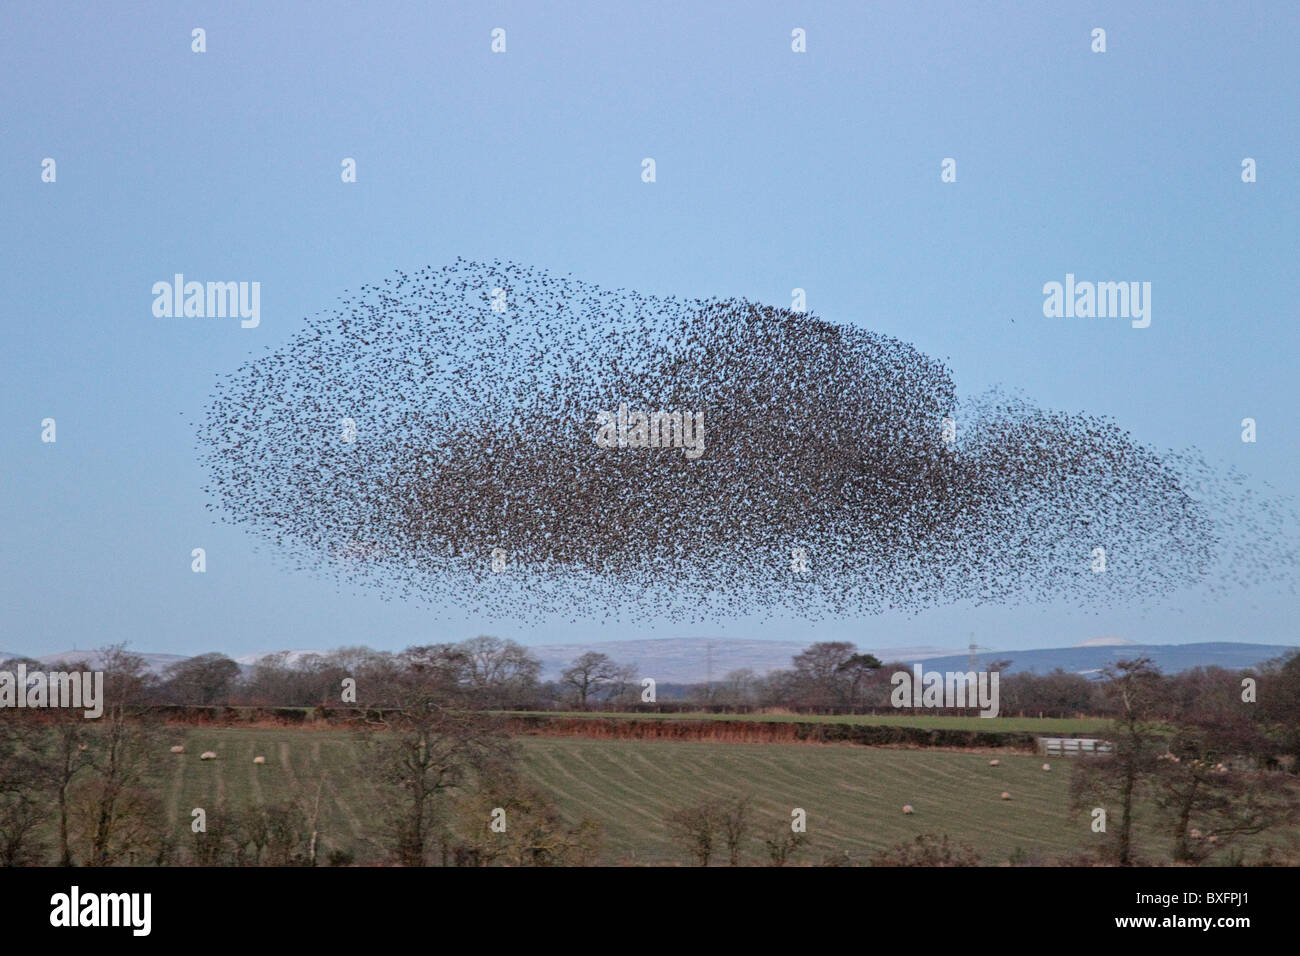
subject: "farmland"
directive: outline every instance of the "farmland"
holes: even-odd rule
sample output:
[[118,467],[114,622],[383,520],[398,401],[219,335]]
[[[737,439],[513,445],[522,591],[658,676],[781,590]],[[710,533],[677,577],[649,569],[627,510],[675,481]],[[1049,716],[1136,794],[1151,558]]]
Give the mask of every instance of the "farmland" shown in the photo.
[[[1087,819],[1068,811],[1069,760],[1056,760],[1050,773],[1042,772],[1042,757],[1002,753],[999,767],[990,767],[988,753],[803,744],[733,744],[522,737],[519,741],[525,774],[549,793],[567,819],[593,817],[604,828],[603,862],[650,864],[684,862],[664,827],[665,814],[706,796],[754,794],[757,818],[745,861],[763,862],[762,840],[787,831],[793,807],[807,811],[809,844],[798,859],[813,863],[847,851],[850,862],[865,862],[870,853],[925,832],[947,833],[952,839],[970,844],[987,864],[1005,864],[1014,852],[1020,860],[1049,861],[1090,849],[1100,837],[1090,832]],[[324,848],[349,850],[360,864],[384,859],[373,814],[374,793],[356,737],[346,731],[269,728],[172,727],[168,741],[186,745],[183,756],[160,752],[154,771],[175,831],[186,835],[191,809],[299,798],[311,800],[322,787],[321,828]],[[219,759],[200,763],[198,752],[216,750]],[[1150,847],[1153,856],[1166,857],[1163,841]],[[914,806],[914,815],[902,815],[903,804]],[[264,765],[252,764],[257,754],[267,757]]]

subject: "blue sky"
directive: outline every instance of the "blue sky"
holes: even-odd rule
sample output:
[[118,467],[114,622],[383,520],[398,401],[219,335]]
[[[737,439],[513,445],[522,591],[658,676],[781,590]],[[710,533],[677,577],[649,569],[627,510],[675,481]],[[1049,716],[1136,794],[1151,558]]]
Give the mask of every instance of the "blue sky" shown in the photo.
[[[346,290],[431,263],[504,257],[602,285],[676,296],[743,296],[785,307],[800,286],[813,313],[893,335],[947,361],[962,395],[1001,384],[1044,406],[1111,416],[1141,441],[1163,448],[1191,447],[1288,492],[1297,467],[1297,195],[1300,8],[1293,4],[667,3],[616,3],[98,5],[69,16],[36,3],[7,3],[0,38],[4,331],[0,648],[37,654],[128,639],[135,649],[184,653],[363,644],[391,648],[488,632],[530,643],[696,635],[854,641],[865,647],[978,643],[1008,649],[1068,644],[1107,633],[1151,643],[1218,640],[1294,643],[1295,596],[1266,586],[1216,595],[1192,588],[1170,601],[1087,613],[1064,607],[945,607],[923,613],[816,622],[766,617],[682,625],[484,619],[473,611],[400,604],[287,570],[242,530],[210,521],[192,432],[217,376],[267,348],[277,349]],[[1120,319],[1045,319],[1041,286],[1070,272],[1082,279],[1151,281],[1152,325],[1137,331]],[[261,282],[261,322],[153,317],[151,285],[174,275]],[[208,572],[190,573],[192,547],[207,549]],[[342,158],[357,159],[358,183],[340,182]],[[1240,442],[1240,420],[1257,419],[1258,442]],[[507,53],[490,53],[492,28],[507,30]],[[939,182],[944,157],[957,159],[957,183]],[[57,420],[57,444],[39,441],[43,418]],[[1241,182],[1242,158],[1258,161],[1258,183]],[[790,51],[792,28],[807,30],[807,54]],[[641,158],[657,160],[657,183],[641,182]],[[191,53],[192,28],[207,30],[207,53]],[[1107,52],[1090,51],[1092,28],[1107,30]],[[57,182],[41,182],[42,158],[57,160]]]

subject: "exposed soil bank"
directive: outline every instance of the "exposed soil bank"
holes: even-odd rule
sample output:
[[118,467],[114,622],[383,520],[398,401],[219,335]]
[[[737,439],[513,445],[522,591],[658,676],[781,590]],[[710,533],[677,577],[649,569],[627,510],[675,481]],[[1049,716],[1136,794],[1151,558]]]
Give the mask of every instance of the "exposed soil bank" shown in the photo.
[[[1024,731],[986,731],[785,720],[773,721],[639,717],[621,717],[532,714],[503,717],[504,728],[511,734],[538,736],[571,736],[606,739],[670,740],[757,743],[848,743],[856,745],[986,749],[993,748],[1034,751],[1036,734]],[[297,727],[305,729],[336,729],[379,724],[381,712],[359,708],[313,708],[156,706],[148,709],[152,716],[172,725],[239,727]],[[33,711],[28,719],[49,720],[48,712]]]

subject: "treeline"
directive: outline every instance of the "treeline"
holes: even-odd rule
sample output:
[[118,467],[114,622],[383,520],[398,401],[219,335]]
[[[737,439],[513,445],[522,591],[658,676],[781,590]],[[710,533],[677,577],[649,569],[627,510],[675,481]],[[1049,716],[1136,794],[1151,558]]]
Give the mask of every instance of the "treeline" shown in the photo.
[[[892,674],[913,669],[908,663],[886,663],[846,642],[818,642],[793,657],[791,667],[760,675],[749,669],[736,670],[713,682],[685,685],[659,681],[632,662],[619,662],[602,653],[585,653],[575,658],[557,680],[541,680],[542,664],[527,648],[512,641],[482,635],[462,642],[419,645],[394,653],[358,646],[290,658],[288,652],[268,655],[246,668],[220,653],[201,654],[172,665],[160,674],[145,673],[139,680],[138,699],[152,705],[289,707],[385,707],[395,700],[393,691],[412,675],[434,675],[468,707],[487,710],[580,710],[658,712],[748,712],[776,709],[815,714],[891,713]],[[1199,668],[1160,678],[1165,715],[1171,719],[1199,702],[1218,700],[1228,706],[1242,695],[1242,680],[1254,681],[1258,706],[1250,709],[1261,722],[1300,725],[1296,702],[1300,692],[1300,653],[1253,669]],[[999,715],[1066,718],[1112,716],[1115,710],[1101,679],[1058,670],[1048,674],[1006,673],[1012,659],[987,664],[986,670],[999,672]],[[29,671],[95,669],[83,660],[53,665],[17,658],[0,663],[0,670],[14,671],[21,662]],[[656,680],[652,700],[645,678]]]

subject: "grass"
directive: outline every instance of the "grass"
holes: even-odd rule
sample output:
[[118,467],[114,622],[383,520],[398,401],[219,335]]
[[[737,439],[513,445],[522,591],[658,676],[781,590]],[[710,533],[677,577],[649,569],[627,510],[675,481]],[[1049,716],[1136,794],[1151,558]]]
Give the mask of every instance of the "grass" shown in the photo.
[[[706,796],[753,794],[758,818],[745,860],[764,862],[763,839],[788,831],[793,808],[806,810],[810,843],[798,860],[811,863],[847,851],[852,862],[865,863],[870,853],[927,832],[946,833],[954,840],[972,845],[986,864],[1004,864],[1017,849],[1031,861],[1048,862],[1098,846],[1086,816],[1073,816],[1068,809],[1069,773],[1076,758],[1053,758],[1051,773],[1042,772],[1042,756],[999,754],[1000,767],[989,767],[989,754],[948,750],[873,748],[835,745],[636,741],[557,737],[519,738],[526,775],[549,792],[567,819],[594,818],[604,827],[604,863],[685,863],[664,827],[664,815]],[[232,805],[292,798],[314,799],[322,774],[322,858],[331,849],[349,849],[361,863],[384,860],[373,815],[374,793],[356,738],[344,730],[176,728],[166,743],[184,742],[185,755],[158,754],[157,775],[174,828],[187,840],[191,809],[204,806],[210,817],[223,800]],[[1168,839],[1161,836],[1145,848],[1156,861],[1168,860]],[[208,748],[220,754],[216,761],[199,762],[197,755]],[[915,807],[913,816],[901,813],[904,803]],[[265,765],[253,765],[255,754],[267,757]]]
[[[863,862],[870,853],[929,831],[941,831],[974,847],[987,862],[1004,862],[1017,846],[1033,857],[1053,858],[1086,848],[1087,824],[1068,818],[1067,775],[1041,772],[1041,757],[1001,757],[1001,767],[989,767],[987,754],[829,746],[637,741],[617,744],[578,738],[527,740],[524,759],[531,775],[558,796],[559,806],[570,816],[591,815],[605,828],[607,854],[617,859],[654,863],[682,861],[682,852],[669,841],[662,822],[666,813],[705,796],[754,794],[757,836],[746,857],[755,862],[763,859],[761,840],[789,832],[792,809],[806,810],[810,843],[799,859],[816,862],[828,855],[847,851],[854,862]],[[1003,789],[1015,794],[1013,802],[999,799]],[[912,817],[901,813],[904,803],[915,807]]]

